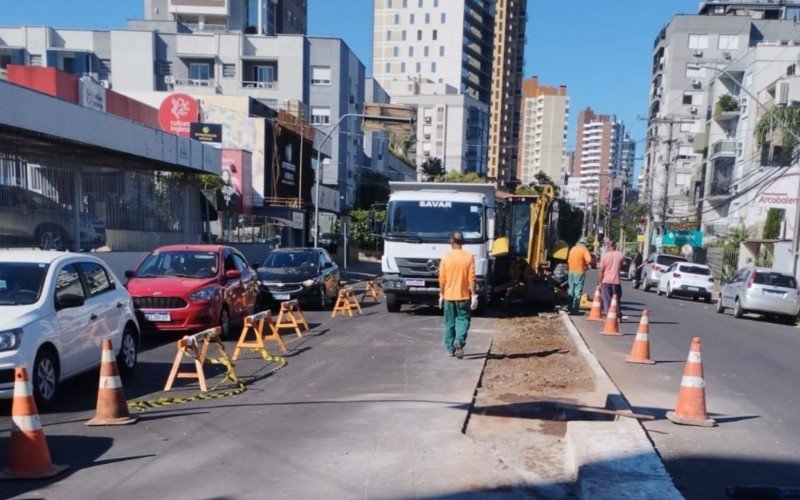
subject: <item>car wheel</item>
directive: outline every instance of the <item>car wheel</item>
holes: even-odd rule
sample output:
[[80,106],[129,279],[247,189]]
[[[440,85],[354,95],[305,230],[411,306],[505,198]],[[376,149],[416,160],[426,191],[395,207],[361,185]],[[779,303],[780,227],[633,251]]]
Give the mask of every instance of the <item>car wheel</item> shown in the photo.
[[396,313],[400,311],[401,306],[398,300],[396,295],[392,293],[386,293],[386,305],[388,313]]
[[220,316],[219,325],[221,329],[221,338],[226,339],[230,338],[230,332],[231,328],[230,321],[230,315],[227,307],[223,307]]
[[796,325],[798,317],[794,316],[784,316],[782,319],[787,325],[792,326]]
[[734,306],[734,311],[733,316],[738,319],[742,317],[745,311],[744,310],[741,306],[740,302],[738,298],[736,298]]
[[136,367],[138,360],[138,333],[133,325],[127,324],[122,334],[120,350],[117,359],[117,363],[119,370],[122,374],[129,374],[133,372]]
[[34,361],[32,378],[33,394],[38,407],[47,408],[53,401],[57,394],[59,372],[57,356],[51,349],[40,349]]
[[716,312],[721,314],[725,312],[726,308],[724,307],[722,301],[722,297],[718,298],[716,309]]
[[705,296],[704,298],[704,302],[708,304],[711,303],[712,299],[711,296]]
[[651,287],[649,283],[649,280],[645,279],[644,281],[642,290],[648,293]]
[[54,250],[61,251],[66,248],[66,236],[63,230],[57,227],[43,227],[38,230],[36,234],[36,245],[42,250]]

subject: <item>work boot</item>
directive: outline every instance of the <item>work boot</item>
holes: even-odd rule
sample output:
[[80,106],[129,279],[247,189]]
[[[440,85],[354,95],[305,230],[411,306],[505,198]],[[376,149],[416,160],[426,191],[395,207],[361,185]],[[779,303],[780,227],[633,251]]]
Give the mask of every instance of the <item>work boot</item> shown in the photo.
[[455,350],[455,357],[458,359],[463,359],[464,354],[463,351],[463,347],[461,343],[462,342],[456,341],[453,343]]

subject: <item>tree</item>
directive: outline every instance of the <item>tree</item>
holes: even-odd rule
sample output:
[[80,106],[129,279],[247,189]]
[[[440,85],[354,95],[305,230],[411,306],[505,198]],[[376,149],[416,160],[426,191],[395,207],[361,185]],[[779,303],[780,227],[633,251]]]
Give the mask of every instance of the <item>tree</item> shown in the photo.
[[453,171],[446,174],[436,177],[435,182],[458,183],[485,183],[487,182],[485,178],[474,172],[461,173]]
[[389,140],[389,145],[390,153],[415,169],[417,168],[416,162],[411,158],[415,155],[411,154],[416,150],[416,136],[410,132],[396,132],[390,133]]
[[436,178],[445,174],[445,170],[442,163],[441,159],[437,157],[432,158],[428,159],[420,165],[420,171],[425,177],[427,182],[433,182]]
[[558,199],[559,218],[558,229],[559,238],[563,240],[570,246],[575,245],[580,238],[582,233],[584,216],[583,211],[576,207],[574,207],[567,201],[562,199]]
[[777,239],[780,235],[781,224],[784,214],[784,210],[776,208],[769,208],[764,227],[762,237],[765,239]]
[[356,198],[356,208],[369,209],[378,204],[384,204],[388,202],[389,194],[389,179],[385,176],[379,173],[367,171],[362,174],[361,182],[358,187]]

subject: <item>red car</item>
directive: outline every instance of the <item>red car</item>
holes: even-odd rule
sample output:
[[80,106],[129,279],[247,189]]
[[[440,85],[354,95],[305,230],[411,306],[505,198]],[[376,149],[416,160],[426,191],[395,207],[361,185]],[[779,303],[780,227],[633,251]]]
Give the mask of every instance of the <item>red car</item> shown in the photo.
[[140,264],[136,270],[126,272],[127,281],[126,288],[132,297],[139,322],[142,327],[162,332],[194,332],[221,325],[223,337],[229,337],[231,324],[253,313],[259,292],[257,274],[247,263],[244,257],[234,248],[215,245],[173,245],[159,248],[149,254]]

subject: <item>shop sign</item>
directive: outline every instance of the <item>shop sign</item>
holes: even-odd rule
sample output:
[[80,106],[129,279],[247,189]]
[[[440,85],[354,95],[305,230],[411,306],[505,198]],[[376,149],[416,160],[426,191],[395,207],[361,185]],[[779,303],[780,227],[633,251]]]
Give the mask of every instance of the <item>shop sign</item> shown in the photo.
[[678,230],[668,229],[663,236],[662,243],[663,246],[680,246],[689,245],[697,248],[702,247],[703,239],[703,235],[702,231],[692,230]]
[[756,194],[755,201],[757,206],[767,208],[792,209],[797,205],[798,201],[797,195],[798,191],[797,185],[798,179],[798,174],[784,174],[776,179],[766,182],[759,188]]
[[190,124],[190,138],[198,141],[212,143],[222,143],[222,125],[209,123],[196,122]]
[[106,88],[97,83],[87,75],[79,79],[79,102],[81,106],[92,109],[104,112],[106,111]]
[[286,162],[281,162],[281,183],[285,185],[293,186],[297,183],[295,181],[296,171],[296,166],[290,163]]
[[197,101],[187,94],[175,93],[177,94],[171,94],[164,99],[159,109],[159,123],[164,131],[185,137],[190,137],[190,127],[191,123],[196,122],[198,117],[198,106]]

